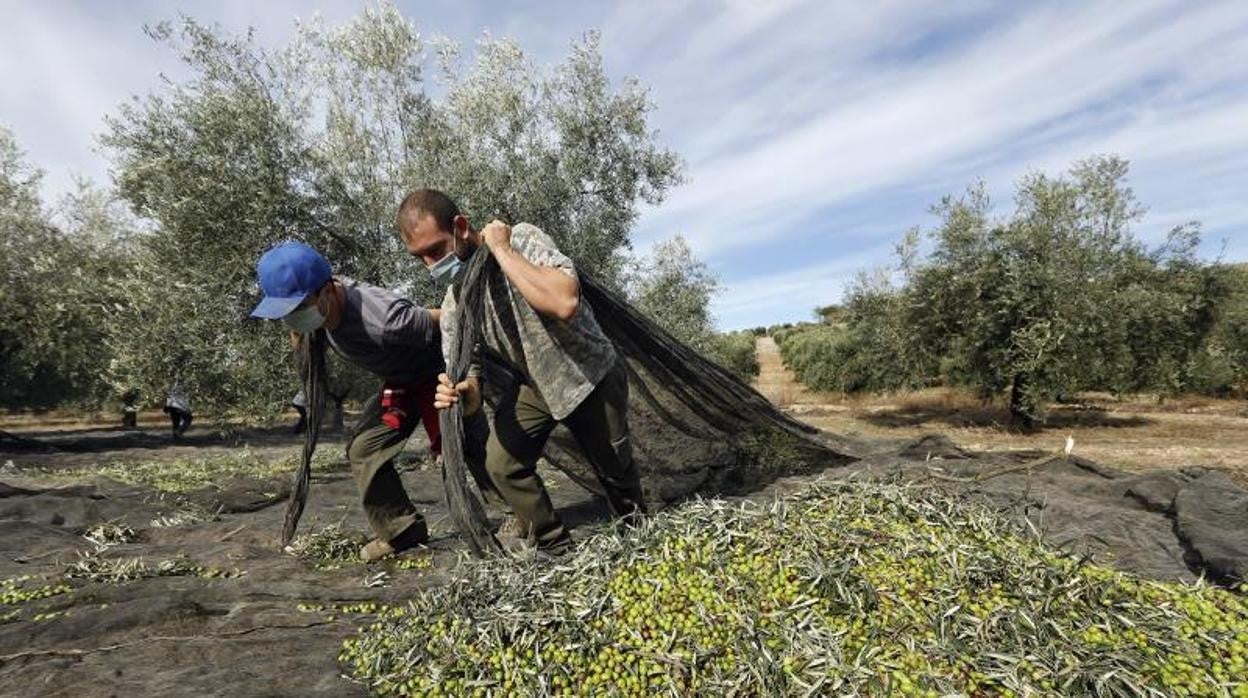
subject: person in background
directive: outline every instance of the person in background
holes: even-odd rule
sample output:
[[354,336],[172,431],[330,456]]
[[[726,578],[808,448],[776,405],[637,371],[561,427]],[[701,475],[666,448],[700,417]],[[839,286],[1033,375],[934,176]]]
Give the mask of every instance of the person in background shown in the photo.
[[301,388],[298,393],[293,397],[290,403],[293,408],[297,411],[299,417],[292,433],[297,435],[303,433],[307,426],[307,403],[304,391]]
[[122,394],[122,408],[123,412],[122,425],[123,429],[130,430],[137,429],[137,424],[138,402],[140,394],[137,389],[131,388]]
[[180,381],[176,380],[168,394],[165,404],[164,411],[170,416],[173,438],[177,439],[184,435],[192,421],[191,405],[185,389]]

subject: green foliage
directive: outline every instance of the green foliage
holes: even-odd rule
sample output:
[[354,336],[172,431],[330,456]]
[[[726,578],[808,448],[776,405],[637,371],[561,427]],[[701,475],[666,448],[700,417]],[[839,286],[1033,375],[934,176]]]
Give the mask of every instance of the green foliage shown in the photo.
[[709,347],[705,350],[706,355],[743,380],[748,381],[758,374],[759,370],[756,354],[756,336],[750,331],[739,331],[737,332],[719,333],[712,336]]
[[902,319],[896,312],[898,295],[866,295],[848,305],[853,321],[845,325],[832,326],[824,324],[801,325],[777,332],[775,338],[786,366],[805,384],[815,390],[839,392],[885,391],[918,385],[923,375],[907,365],[904,358],[907,345],[903,335]]
[[658,203],[679,177],[679,159],[658,144],[646,121],[651,105],[644,89],[632,81],[613,87],[603,70],[595,34],[589,36],[554,70],[539,69],[510,41],[486,38],[477,46],[473,65],[462,65],[458,47],[442,39],[425,40],[391,3],[370,8],[339,28],[316,21],[303,26],[287,47],[273,51],[190,20],[157,26],[149,33],[177,50],[193,77],[126,105],[110,121],[103,142],[113,158],[121,195],[155,225],[136,253],[129,305],[116,323],[125,330],[113,336],[114,380],[159,395],[178,374],[200,406],[273,415],[297,390],[284,331],[246,316],[257,299],[253,263],[265,249],[283,238],[303,239],[324,252],[337,273],[401,290],[426,303],[437,303],[427,272],[406,257],[394,229],[400,198],[414,186],[432,186],[449,192],[478,226],[493,218],[532,222],[550,233],[583,269],[616,286],[639,202]]
[[676,338],[704,353],[710,349],[715,337],[714,323],[709,308],[710,301],[718,290],[718,281],[705,263],[697,259],[683,237],[677,236],[669,240],[658,243],[648,258],[636,259],[625,276],[626,290],[631,301],[636,308],[650,317]]
[[659,514],[622,538],[607,532],[584,541],[570,559],[530,568],[510,561],[477,561],[464,566],[461,582],[421,593],[405,608],[391,609],[344,644],[340,659],[351,674],[381,695],[742,695],[1142,695],[1150,692],[1216,696],[1243,694],[1248,656],[1248,605],[1233,592],[1210,587],[1146,581],[1079,560],[1018,533],[1007,519],[937,493],[877,484],[824,484],[766,505],[699,501]]
[[1187,368],[1209,333],[1222,292],[1210,267],[1195,258],[1200,229],[1194,223],[1174,229],[1162,248],[1148,253],[1130,232],[1143,210],[1126,184],[1127,162],[1116,157],[1100,157],[1077,163],[1065,178],[1032,173],[1019,183],[1014,214],[1002,222],[989,219],[990,203],[982,188],[972,188],[964,199],[947,198],[935,209],[943,224],[932,234],[936,246],[929,261],[909,270],[908,316],[916,342],[927,355],[942,357],[947,381],[973,386],[986,396],[1009,390],[1012,413],[1025,425],[1043,417],[1044,405],[1056,396],[1090,388],[1175,391],[1189,388]]
[[82,180],[75,191],[61,202],[58,211],[46,211],[37,193],[42,172],[27,164],[10,131],[0,126],[0,231],[0,315],[6,319],[0,325],[0,407],[46,407],[67,403],[82,407],[94,407],[115,394],[101,377],[109,370],[109,354],[103,345],[111,331],[111,318],[125,299],[118,281],[128,269],[127,218],[105,192]]
[[679,235],[657,244],[648,258],[635,259],[623,275],[626,293],[633,304],[675,337],[746,381],[758,373],[758,368],[754,353],[754,335],[747,332],[721,333],[716,331],[710,309],[711,300],[719,290],[719,282],[707,265],[696,257],[685,239]]
[[1082,390],[1143,391],[1223,390],[1242,364],[1233,348],[1240,323],[1232,299],[1235,286],[1229,274],[1196,258],[1200,227],[1193,223],[1174,228],[1161,248],[1149,252],[1131,233],[1143,210],[1126,184],[1127,162],[1117,157],[1097,157],[1076,164],[1065,177],[1030,174],[1019,182],[1012,214],[998,219],[983,184],[971,187],[963,197],[946,197],[933,209],[941,224],[929,234],[934,247],[927,259],[918,258],[919,232],[911,230],[898,247],[899,269],[861,276],[850,288],[842,312],[844,331],[808,329],[799,334],[776,333],[788,364],[812,388],[847,391],[877,391],[937,384],[964,385],[989,398],[1008,393],[1012,414],[1025,427],[1043,419],[1045,406],[1058,396]]
[[1207,342],[1192,359],[1189,375],[1194,389],[1216,395],[1227,395],[1236,391],[1242,392],[1248,389],[1248,264],[1222,266],[1215,269],[1225,299],[1217,306],[1213,327]]
[[832,391],[848,390],[845,380],[844,365],[838,358],[843,354],[843,347],[848,334],[846,330],[821,325],[805,325],[775,333],[773,337],[779,346],[784,363],[802,383],[815,390]]
[[845,309],[844,305],[834,304],[815,308],[814,312],[816,320],[831,325],[839,325],[845,321]]

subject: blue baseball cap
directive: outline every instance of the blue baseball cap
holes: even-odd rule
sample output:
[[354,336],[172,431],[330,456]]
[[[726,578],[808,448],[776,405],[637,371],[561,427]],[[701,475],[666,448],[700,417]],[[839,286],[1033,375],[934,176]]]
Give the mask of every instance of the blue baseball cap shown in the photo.
[[331,279],[332,273],[328,261],[312,247],[303,242],[282,242],[263,254],[257,264],[258,283],[265,296],[252,312],[250,316],[268,319],[280,319],[290,313],[310,294],[318,290]]

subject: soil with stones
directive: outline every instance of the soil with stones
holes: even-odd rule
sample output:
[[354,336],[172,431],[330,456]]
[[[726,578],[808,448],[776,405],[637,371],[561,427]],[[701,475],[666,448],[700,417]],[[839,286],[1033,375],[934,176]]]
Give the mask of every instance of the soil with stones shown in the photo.
[[[94,464],[236,452],[242,445],[263,456],[290,457],[298,451],[298,438],[273,430],[217,435],[196,427],[185,443],[172,443],[165,432],[76,431],[15,433],[52,447],[15,439],[1,443],[0,492],[0,580],[9,580],[0,591],[46,588],[50,596],[28,599],[15,594],[0,603],[0,695],[128,696],[133,695],[365,695],[366,688],[343,677],[336,659],[342,640],[372,618],[351,604],[396,604],[431,586],[451,583],[467,545],[450,529],[439,476],[422,441],[415,437],[399,463],[408,493],[431,523],[431,545],[400,558],[367,565],[351,561],[331,570],[278,548],[287,477],[240,477],[179,496],[92,476]],[[1248,577],[1248,494],[1220,473],[1196,468],[1140,474],[1117,472],[1076,457],[1039,453],[970,453],[937,434],[920,438],[847,442],[859,461],[811,475],[782,479],[748,497],[767,498],[805,487],[816,478],[885,478],[956,489],[974,501],[1008,511],[1052,541],[1150,577],[1191,581],[1201,575],[1228,581]],[[341,525],[347,532],[362,532],[364,524],[351,474],[342,462],[316,473],[300,533]],[[574,535],[606,520],[602,504],[553,468],[542,472]],[[80,479],[55,484],[30,475],[34,467],[76,468]],[[84,537],[105,522],[129,528],[125,541],[91,541]],[[106,579],[107,569],[131,570],[124,580]],[[342,454],[342,442],[329,439],[321,447]],[[765,394],[786,385],[759,385]]]

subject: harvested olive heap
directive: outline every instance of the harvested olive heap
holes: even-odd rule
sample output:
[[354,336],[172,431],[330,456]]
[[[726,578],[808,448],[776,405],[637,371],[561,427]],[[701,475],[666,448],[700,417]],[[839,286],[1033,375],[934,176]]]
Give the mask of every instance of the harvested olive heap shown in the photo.
[[1012,528],[1002,516],[934,492],[891,485],[819,483],[807,491],[763,506],[750,502],[696,501],[656,516],[622,538],[608,532],[586,539],[576,552],[554,563],[470,562],[461,568],[462,580],[382,613],[376,622],[345,642],[340,659],[355,677],[380,694],[399,695],[785,695],[843,693],[926,695],[963,694],[1248,695],[1248,600],[1237,590],[1143,580],[1075,558]]

